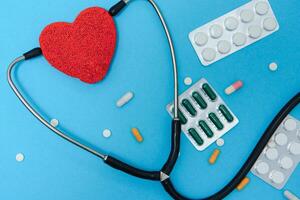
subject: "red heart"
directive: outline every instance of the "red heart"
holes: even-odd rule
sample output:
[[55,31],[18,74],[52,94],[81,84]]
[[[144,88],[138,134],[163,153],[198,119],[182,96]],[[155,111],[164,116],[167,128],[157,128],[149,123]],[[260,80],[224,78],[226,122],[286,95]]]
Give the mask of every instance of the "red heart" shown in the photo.
[[81,12],[73,23],[58,22],[48,25],[42,32],[40,36],[40,44],[43,54],[50,64],[67,75],[78,78],[83,81],[90,84],[95,83],[103,79],[107,73],[111,61],[113,57],[116,45],[116,29],[114,21],[110,14],[106,10],[99,7],[92,7]]

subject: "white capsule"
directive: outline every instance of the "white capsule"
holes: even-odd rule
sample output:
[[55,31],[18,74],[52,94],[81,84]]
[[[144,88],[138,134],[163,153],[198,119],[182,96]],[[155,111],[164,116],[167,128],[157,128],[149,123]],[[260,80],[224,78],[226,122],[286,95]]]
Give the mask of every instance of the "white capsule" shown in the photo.
[[117,107],[121,107],[128,103],[134,96],[133,92],[128,92],[122,96],[117,102],[117,104],[116,102]]
[[287,190],[284,191],[284,196],[289,200],[300,200],[296,195],[291,192]]

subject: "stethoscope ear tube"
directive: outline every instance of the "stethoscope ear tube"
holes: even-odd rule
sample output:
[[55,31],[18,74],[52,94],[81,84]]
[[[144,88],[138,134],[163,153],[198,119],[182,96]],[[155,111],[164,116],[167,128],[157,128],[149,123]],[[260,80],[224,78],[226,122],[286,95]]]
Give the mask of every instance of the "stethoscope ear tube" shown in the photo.
[[[292,98],[280,111],[272,121],[253,150],[252,152],[244,164],[232,180],[222,189],[218,192],[211,196],[203,199],[206,200],[219,200],[224,198],[234,190],[240,183],[250,171],[254,164],[276,130],[287,116],[300,102],[300,92]],[[170,178],[169,178],[161,182],[167,193],[177,200],[189,200],[189,199],[180,194],[175,188],[171,182]]]

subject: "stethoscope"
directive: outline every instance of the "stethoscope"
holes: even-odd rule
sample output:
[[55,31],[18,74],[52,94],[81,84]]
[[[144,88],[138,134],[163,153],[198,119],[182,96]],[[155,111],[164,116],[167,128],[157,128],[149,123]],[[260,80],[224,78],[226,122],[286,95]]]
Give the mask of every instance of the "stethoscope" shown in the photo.
[[[148,171],[137,168],[119,160],[113,156],[102,153],[83,144],[54,127],[38,113],[24,97],[17,87],[12,78],[12,71],[16,65],[22,62],[36,57],[42,55],[42,52],[40,48],[36,48],[26,53],[12,61],[8,68],[7,75],[9,84],[16,95],[26,108],[44,125],[59,136],[68,141],[88,152],[100,158],[108,165],[116,169],[136,177],[154,181],[159,181],[170,196],[177,200],[187,200],[189,199],[178,192],[173,185],[170,176],[175,165],[180,151],[180,144],[181,124],[178,115],[178,80],[176,58],[173,43],[166,23],[163,16],[155,2],[152,0],[146,0],[151,4],[158,16],[164,29],[168,41],[172,59],[174,84],[174,113],[171,130],[171,150],[168,159],[159,171]],[[215,200],[219,200],[224,198],[234,190],[249,172],[272,136],[273,134],[285,118],[300,102],[300,92],[295,96],[283,107],[270,124],[244,164],[230,182],[218,192],[204,199]],[[129,2],[131,0],[121,0],[108,11],[113,16],[117,15]]]

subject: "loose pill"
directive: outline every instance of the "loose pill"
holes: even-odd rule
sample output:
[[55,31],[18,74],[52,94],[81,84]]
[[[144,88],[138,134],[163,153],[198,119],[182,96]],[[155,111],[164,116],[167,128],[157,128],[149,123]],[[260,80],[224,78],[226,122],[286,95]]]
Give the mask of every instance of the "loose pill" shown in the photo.
[[212,138],[214,134],[213,133],[212,131],[204,120],[200,120],[199,123],[199,125],[208,138]]
[[297,122],[293,119],[287,119],[284,124],[284,128],[288,131],[294,131],[297,127]]
[[234,44],[238,47],[245,45],[247,41],[247,38],[245,34],[240,32],[238,32],[234,34],[232,38]]
[[199,46],[204,46],[208,41],[208,35],[206,33],[200,32],[196,34],[194,38],[195,43]]
[[139,130],[136,128],[132,128],[131,131],[134,136],[135,137],[137,141],[141,143],[143,140],[143,139],[142,135],[141,135]]
[[199,146],[203,145],[204,141],[203,140],[198,133],[194,128],[190,128],[188,131],[191,136]]
[[216,141],[217,146],[221,147],[224,146],[225,142],[224,139],[220,138]]
[[200,107],[202,109],[203,109],[207,108],[207,104],[200,94],[197,92],[193,92],[192,96],[193,98],[197,103]]
[[23,155],[25,154],[19,153],[16,155],[16,161],[19,162],[25,161],[24,160],[25,156]]
[[275,19],[270,17],[268,18],[267,18],[263,21],[263,25],[264,29],[268,31],[272,31],[276,29],[277,25],[277,23]]
[[220,104],[219,109],[228,122],[232,122],[234,119],[233,115],[232,115],[225,105],[221,105]]
[[226,17],[224,24],[227,30],[232,31],[236,30],[238,27],[239,23],[237,19],[233,17],[228,17],[227,19]]
[[111,134],[111,130],[107,129],[103,130],[103,134],[102,132],[103,137],[108,138],[110,137],[112,133]]
[[51,126],[56,127],[59,125],[59,121],[56,119],[52,119],[50,122]]
[[277,63],[273,62],[269,64],[269,68],[271,71],[275,71],[279,68],[278,67]]
[[233,93],[239,89],[243,87],[243,82],[239,80],[240,81],[237,81],[225,89],[225,93],[228,95],[232,94]]
[[192,84],[192,82],[193,82],[191,77],[186,77],[184,80],[184,84],[188,86]]
[[216,115],[215,113],[210,113],[209,116],[209,118],[217,128],[218,130],[222,130],[224,127],[224,126],[217,116]]
[[188,99],[183,99],[182,102],[182,104],[187,111],[193,116],[196,116],[197,112],[191,103]]
[[284,191],[284,196],[289,200],[300,200],[300,198],[296,196],[296,195],[291,192],[287,190]]
[[210,86],[208,86],[210,85],[206,83],[202,85],[202,88],[206,94],[207,94],[211,101],[212,99],[212,101],[216,100],[217,96]]
[[219,149],[215,149],[209,159],[209,163],[211,164],[215,164],[220,154],[220,150]]
[[128,103],[134,96],[133,92],[128,92],[122,96],[117,102],[116,105],[117,107],[121,107]]
[[248,177],[245,177],[237,187],[237,190],[240,191],[243,189],[249,184],[250,180]]

